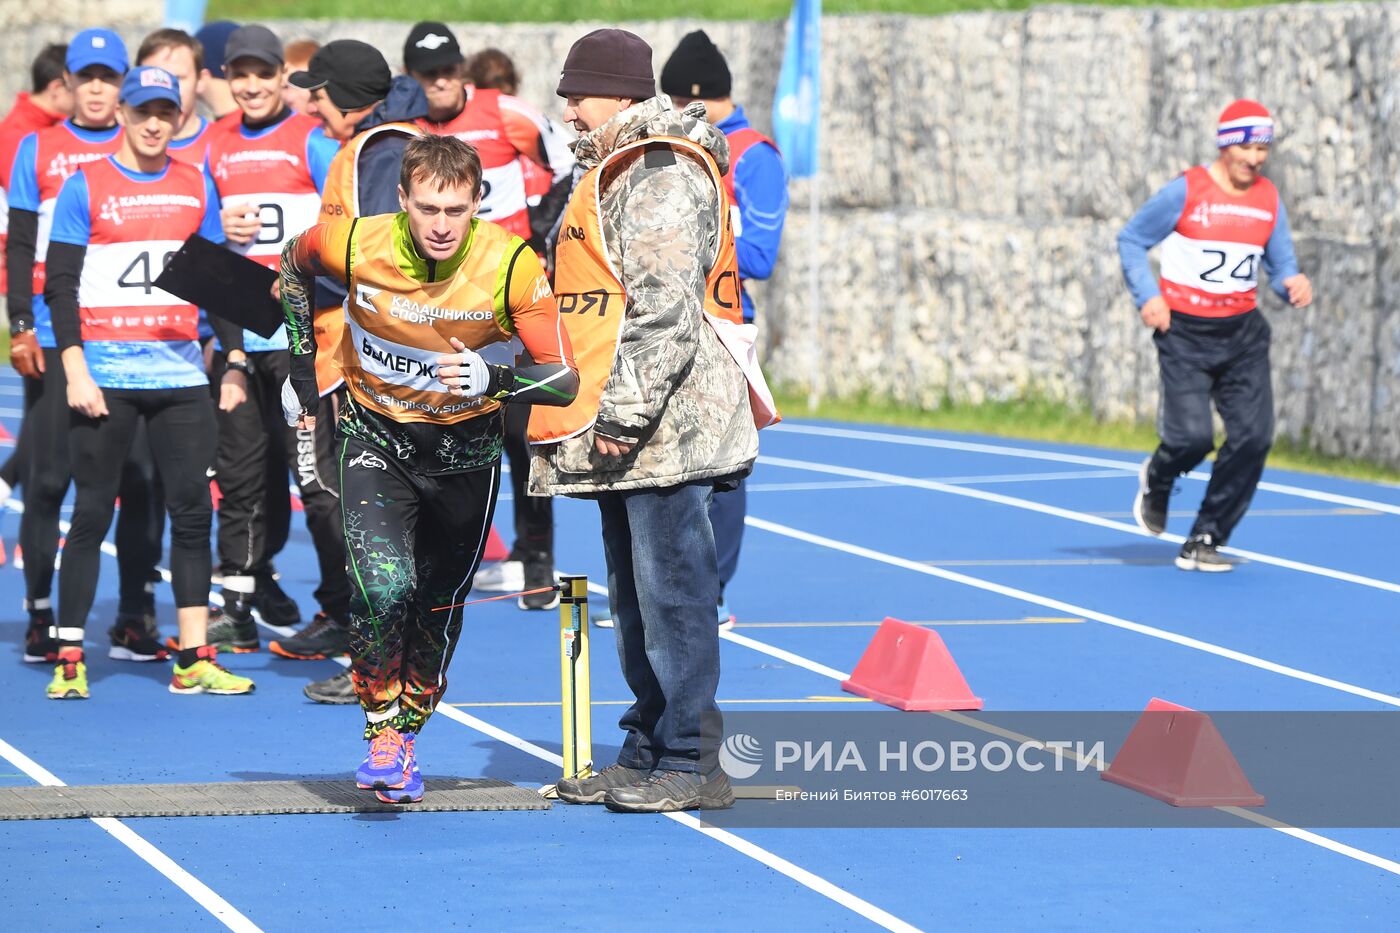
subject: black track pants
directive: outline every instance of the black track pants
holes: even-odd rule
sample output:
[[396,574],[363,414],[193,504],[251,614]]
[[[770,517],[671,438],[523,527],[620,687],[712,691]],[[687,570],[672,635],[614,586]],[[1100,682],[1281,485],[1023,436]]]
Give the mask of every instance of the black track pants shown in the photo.
[[1257,309],[1229,319],[1205,319],[1173,312],[1169,331],[1155,334],[1161,377],[1158,429],[1162,441],[1151,459],[1149,481],[1156,489],[1170,485],[1178,475],[1194,469],[1214,447],[1211,402],[1215,403],[1225,427],[1226,441],[1217,457],[1192,534],[1211,534],[1216,544],[1225,544],[1248,507],[1259,481],[1274,434],[1274,418],[1269,355],[1271,327]]
[[554,543],[553,499],[546,496],[530,496],[527,492],[530,458],[526,435],[531,405],[510,404],[504,408],[504,447],[511,471],[515,539],[512,548],[512,559],[523,560],[528,555],[545,555],[552,566]]

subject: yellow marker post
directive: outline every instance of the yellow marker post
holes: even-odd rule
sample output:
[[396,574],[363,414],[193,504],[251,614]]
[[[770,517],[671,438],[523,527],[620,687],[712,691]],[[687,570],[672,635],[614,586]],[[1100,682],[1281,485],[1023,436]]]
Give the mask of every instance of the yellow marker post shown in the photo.
[[560,617],[560,639],[563,746],[563,778],[586,777],[592,773],[591,722],[591,700],[587,577],[582,576],[563,576],[561,580]]

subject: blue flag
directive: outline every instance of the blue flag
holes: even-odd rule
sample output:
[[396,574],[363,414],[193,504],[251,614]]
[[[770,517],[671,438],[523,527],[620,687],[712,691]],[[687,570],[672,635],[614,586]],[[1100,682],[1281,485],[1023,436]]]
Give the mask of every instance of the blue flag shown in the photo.
[[182,29],[192,35],[204,24],[207,0],[166,0],[164,26]]
[[788,22],[786,48],[774,102],[772,122],[775,139],[791,177],[808,177],[817,173],[819,166],[818,140],[820,92],[821,0],[795,0]]

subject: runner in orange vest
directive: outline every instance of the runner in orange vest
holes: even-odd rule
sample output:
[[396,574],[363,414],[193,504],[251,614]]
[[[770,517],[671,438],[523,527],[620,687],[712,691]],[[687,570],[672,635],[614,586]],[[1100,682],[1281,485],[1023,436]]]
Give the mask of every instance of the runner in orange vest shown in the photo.
[[718,762],[713,719],[719,672],[719,638],[714,615],[719,593],[714,541],[707,511],[714,490],[747,476],[757,455],[757,425],[774,417],[762,380],[741,344],[752,335],[742,329],[732,218],[721,178],[728,165],[728,144],[697,108],[679,114],[655,95],[650,46],[631,32],[603,28],[578,39],[567,56],[556,93],[565,98],[564,116],[581,134],[574,153],[584,172],[565,211],[556,253],[556,283],[561,317],[573,343],[580,372],[579,399],[569,408],[536,409],[531,418],[531,493],[581,496],[598,501],[610,584],[610,600],[623,675],[636,700],[619,722],[626,734],[617,763],[590,777],[560,781],[559,798],[572,803],[605,803],[613,810],[648,812],[731,807],[734,794]]
[[[336,351],[348,394],[337,428],[347,561],[353,586],[350,613],[351,673],[365,718],[370,749],[355,778],[386,802],[420,801],[424,789],[414,753],[415,739],[441,699],[462,623],[461,604],[484,551],[499,482],[502,402],[562,407],[574,401],[578,380],[569,343],[540,262],[521,238],[474,216],[480,198],[481,164],[473,148],[451,137],[427,136],[408,143],[400,163],[400,214],[329,221],[294,238],[283,252],[281,282],[293,368],[283,393],[288,421],[312,430],[320,407],[311,301],[315,275],[335,276],[347,285],[346,332]],[[534,363],[518,367],[490,362],[493,350],[518,336]]]
[[[397,181],[406,144],[424,133],[410,121],[426,113],[426,101],[417,82],[407,76],[393,77],[381,52],[356,40],[336,40],[314,51],[305,71],[289,74],[288,85],[309,94],[310,115],[320,118],[327,135],[343,143],[328,171],[322,195],[320,219],[324,221],[398,213]],[[328,403],[330,420],[334,421],[344,397],[343,379],[336,358],[345,327],[345,283],[322,277],[316,283],[314,335],[317,344],[316,367],[319,393]],[[349,704],[358,702],[349,670],[304,685],[303,694],[318,703]],[[348,624],[343,636],[309,627],[277,645],[280,654],[309,653],[331,641],[348,641]]]

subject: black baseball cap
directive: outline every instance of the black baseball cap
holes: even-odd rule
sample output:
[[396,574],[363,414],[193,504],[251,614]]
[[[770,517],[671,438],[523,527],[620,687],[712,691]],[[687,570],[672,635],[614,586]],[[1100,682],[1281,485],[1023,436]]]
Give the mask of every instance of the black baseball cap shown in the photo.
[[288,79],[292,85],[307,90],[324,89],[331,102],[345,112],[370,106],[385,99],[389,91],[392,77],[388,64],[381,53],[374,47],[358,40],[346,39],[329,42],[315,53],[308,64],[307,70],[292,73]]
[[260,25],[246,25],[238,28],[228,36],[224,51],[224,66],[239,58],[251,58],[275,66],[282,66],[285,60],[282,44],[276,35],[267,27]]
[[410,31],[404,47],[403,58],[405,68],[411,72],[428,72],[465,61],[458,42],[450,29],[443,23],[426,21],[415,24]]

